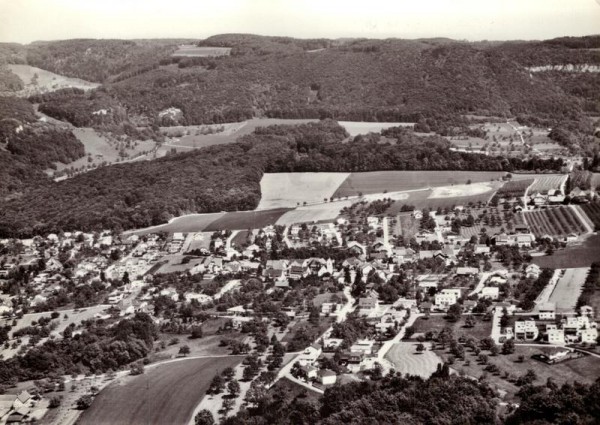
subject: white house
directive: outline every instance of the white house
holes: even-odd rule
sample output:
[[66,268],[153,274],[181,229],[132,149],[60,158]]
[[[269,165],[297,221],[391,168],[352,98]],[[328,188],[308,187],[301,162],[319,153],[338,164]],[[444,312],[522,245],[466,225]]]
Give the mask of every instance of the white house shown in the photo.
[[548,343],[553,344],[563,344],[565,343],[565,339],[564,330],[562,329],[558,329],[556,325],[547,325],[546,330],[547,335],[548,339]]
[[535,264],[531,264],[526,268],[525,273],[526,271],[526,276],[529,277],[536,279],[538,278],[541,272],[541,268],[537,265]]
[[516,339],[529,340],[536,340],[539,334],[539,331],[534,320],[525,320],[523,321],[515,321],[515,330],[514,334]]
[[323,385],[332,385],[336,383],[337,378],[336,373],[332,371],[327,369],[321,369],[323,370],[319,370],[318,375],[319,382]]
[[444,289],[435,295],[435,305],[437,309],[445,310],[452,305],[456,303],[461,296],[461,289]]
[[300,356],[298,360],[301,366],[309,365],[313,365],[321,354],[322,350],[321,346],[317,345],[318,344],[313,344],[305,349],[303,353]]
[[555,315],[556,307],[555,303],[549,302],[545,302],[547,303],[543,303],[538,306],[538,312],[539,310],[538,316],[540,320],[553,320],[555,319]]
[[484,299],[497,300],[499,297],[499,288],[497,287],[483,287],[480,293],[479,292],[479,297]]

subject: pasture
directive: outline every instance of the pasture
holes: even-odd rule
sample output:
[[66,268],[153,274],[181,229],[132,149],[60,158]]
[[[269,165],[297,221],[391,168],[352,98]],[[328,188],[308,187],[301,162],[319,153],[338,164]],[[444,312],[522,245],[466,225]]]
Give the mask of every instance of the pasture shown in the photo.
[[15,94],[21,97],[25,97],[37,94],[44,93],[66,88],[77,88],[85,90],[91,90],[101,85],[76,78],[72,78],[53,73],[33,66],[25,65],[10,64],[6,66],[24,82],[24,89]]
[[589,267],[584,267],[582,268],[573,268],[565,269],[563,276],[560,277],[554,289],[550,295],[548,301],[556,304],[556,313],[563,313],[574,312],[577,301],[588,273]]
[[208,224],[203,230],[207,231],[228,230],[242,230],[262,228],[276,223],[279,218],[290,210],[286,208],[275,209],[258,211],[247,211],[229,212],[222,215],[222,216]]
[[338,121],[339,124],[346,129],[347,132],[353,137],[362,134],[375,133],[379,133],[383,130],[389,128],[402,126],[403,127],[413,127],[415,123],[385,122],[366,122],[344,121]]
[[189,421],[196,406],[202,399],[214,375],[228,367],[234,367],[242,361],[243,356],[223,356],[180,360],[150,368],[142,375],[124,377],[116,381],[100,392],[89,409],[83,413],[78,423],[82,425],[118,425],[185,424]]
[[301,173],[278,173],[274,174],[268,173],[264,174],[260,182],[261,190],[261,200],[256,210],[261,210],[286,207],[295,207],[300,205],[320,203],[331,198],[338,188],[348,177],[349,173],[322,173],[305,172]]
[[571,233],[581,234],[586,232],[586,228],[572,208],[565,206],[563,207],[551,208],[524,212],[523,217],[536,237],[540,237],[547,235],[554,237],[564,237]]
[[337,198],[362,194],[381,193],[385,191],[392,192],[443,186],[447,186],[459,184],[466,184],[469,180],[473,183],[482,182],[487,182],[501,178],[507,173],[503,172],[482,172],[460,171],[380,171],[374,172],[351,173],[336,191],[333,196]]
[[179,217],[172,219],[169,223],[161,225],[135,230],[124,232],[125,235],[139,235],[162,232],[172,233],[177,232],[189,233],[190,232],[202,232],[213,222],[225,215],[227,213],[208,213],[206,214],[192,214]]
[[429,347],[430,343],[423,343],[428,349],[421,353],[417,353],[416,348],[419,343],[413,342],[401,342],[393,345],[385,356],[393,365],[395,370],[405,375],[415,375],[426,379],[430,377],[432,373],[436,371],[437,365],[443,363],[442,359],[433,351]]
[[600,235],[594,234],[586,238],[584,242],[580,244],[567,246],[566,248],[555,251],[553,255],[549,256],[534,256],[532,262],[543,268],[570,268],[589,267],[593,262],[600,261]]
[[201,47],[194,45],[180,45],[176,51],[171,55],[177,57],[206,57],[227,56],[230,54],[231,48],[225,47]]
[[291,225],[297,223],[308,223],[328,221],[332,221],[338,217],[342,209],[351,205],[352,201],[336,201],[332,202],[315,205],[299,207],[284,214],[277,220],[276,224],[281,225]]

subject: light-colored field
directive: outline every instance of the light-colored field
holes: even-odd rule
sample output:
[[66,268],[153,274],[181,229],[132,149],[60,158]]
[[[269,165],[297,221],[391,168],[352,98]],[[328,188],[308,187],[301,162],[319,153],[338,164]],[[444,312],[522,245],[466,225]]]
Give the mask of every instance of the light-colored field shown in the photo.
[[413,127],[415,123],[400,123],[398,122],[394,123],[386,122],[388,123],[378,122],[365,122],[343,121],[339,121],[339,124],[344,127],[351,136],[355,136],[360,134],[377,133],[381,132],[384,129],[401,126],[404,127]]
[[221,56],[225,56],[230,54],[231,48],[223,47],[200,47],[193,45],[182,45],[178,46],[178,50],[173,53],[172,56],[179,57],[202,57]]
[[380,193],[386,191],[391,192],[442,186],[447,186],[459,184],[466,184],[469,180],[473,183],[482,182],[487,182],[498,179],[507,174],[504,172],[482,172],[460,171],[380,171],[378,172],[371,172],[351,173],[349,177],[344,182],[335,193],[334,197],[354,196],[361,194]]
[[284,173],[270,174],[268,173],[263,175],[260,183],[262,196],[259,204],[257,210],[286,207],[295,207],[298,205],[317,203],[322,203],[324,199],[328,199],[333,196],[337,189],[348,177],[349,173]]
[[65,88],[77,88],[85,90],[89,90],[97,87],[101,84],[94,83],[79,79],[62,76],[45,70],[27,65],[9,64],[8,68],[22,80],[25,88],[16,94],[23,97],[57,90]]
[[122,377],[100,392],[89,409],[83,413],[78,423],[82,425],[116,425],[187,424],[196,406],[203,397],[214,375],[226,368],[238,365],[244,356],[228,356],[207,358],[190,359],[164,364],[146,371],[143,375]]
[[279,218],[290,209],[280,208],[278,209],[255,211],[248,211],[228,212],[206,226],[204,230],[208,231],[227,230],[242,230],[262,228],[276,223]]
[[439,187],[433,189],[433,191],[429,197],[433,199],[438,198],[448,198],[479,195],[485,193],[491,192],[494,188],[490,183],[476,183],[474,184],[467,184],[451,186]]
[[534,176],[535,181],[529,189],[528,193],[532,194],[536,192],[545,193],[549,190],[554,189],[560,189],[562,184],[565,182],[568,175],[558,174],[551,174],[545,175],[535,174],[521,175],[520,173],[519,178],[526,176],[530,178]]
[[333,220],[338,217],[341,210],[342,209],[351,205],[352,201],[334,201],[334,202],[297,208],[294,210],[289,211],[284,214],[277,220],[276,224],[285,226],[297,223],[310,223],[320,221],[324,221]]
[[192,232],[201,232],[210,224],[225,215],[227,213],[210,213],[208,214],[192,214],[178,217],[165,224],[142,229],[135,230],[124,232],[125,235],[130,235],[135,234],[140,235],[159,232],[163,231],[168,233],[179,232],[187,233]]
[[558,281],[553,291],[550,296],[548,301],[556,304],[556,309],[557,313],[573,312],[587,275],[589,268],[585,267],[586,268],[573,268],[565,269],[565,273]]
[[435,352],[431,351],[429,343],[424,343],[428,350],[418,354],[416,350],[418,343],[410,342],[402,342],[394,344],[385,357],[388,360],[393,364],[396,371],[405,374],[420,376],[424,378],[429,378],[432,373],[436,371],[437,365],[443,363],[439,356]]

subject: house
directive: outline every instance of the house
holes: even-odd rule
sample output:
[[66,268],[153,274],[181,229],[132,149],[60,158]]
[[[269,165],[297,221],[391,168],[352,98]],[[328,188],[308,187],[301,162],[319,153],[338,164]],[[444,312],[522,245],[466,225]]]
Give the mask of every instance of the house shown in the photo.
[[537,279],[540,275],[541,273],[541,269],[538,265],[534,264],[529,264],[525,270],[526,274],[526,277],[531,278]]
[[478,274],[479,273],[479,269],[475,267],[458,267],[456,273],[457,275],[468,276],[474,276]]
[[564,202],[565,198],[564,194],[562,193],[560,189],[552,189],[548,191],[548,199],[549,203],[554,204],[561,204]]
[[565,342],[565,337],[564,330],[562,329],[558,329],[557,325],[551,324],[553,325],[547,325],[546,328],[546,332],[548,340],[548,343],[553,344],[564,344]]
[[331,385],[335,384],[337,379],[337,375],[332,371],[327,369],[323,369],[318,371],[318,378],[319,382],[323,385]]
[[554,320],[555,318],[556,304],[551,302],[547,302],[539,305],[538,308],[539,313],[538,314],[538,318],[541,320]]
[[588,328],[579,330],[578,335],[582,343],[589,343],[593,344],[597,342],[598,334],[597,328],[593,327],[595,328]]
[[290,264],[288,275],[290,279],[296,280],[308,276],[309,272],[309,269],[303,264],[304,263],[299,261],[295,261]]
[[305,376],[307,380],[313,379],[318,377],[318,374],[319,370],[315,367],[310,365],[306,365],[300,367],[301,374]]
[[479,298],[485,299],[496,300],[499,298],[499,288],[497,287],[483,287],[480,293],[479,294]]
[[348,251],[352,252],[360,256],[366,256],[367,250],[366,246],[356,241],[351,241],[347,243],[347,247]]
[[336,312],[339,308],[339,304],[335,303],[327,302],[325,302],[321,304],[321,313],[324,314],[331,314]]
[[33,400],[31,394],[25,390],[22,390],[17,396],[16,400],[14,402],[13,407],[16,411],[17,410],[23,407],[29,407],[30,404]]
[[313,365],[321,354],[322,352],[322,347],[317,344],[313,344],[305,349],[302,354],[301,353],[298,360],[301,365]]
[[456,303],[461,296],[461,289],[444,289],[435,295],[435,305],[437,309],[442,310],[446,310],[452,305]]
[[428,302],[423,302],[419,304],[419,308],[421,312],[426,313],[430,313],[432,309],[433,306],[432,303]]
[[350,348],[350,352],[353,353],[361,353],[365,355],[369,355],[373,353],[373,348],[375,341],[367,339],[363,339],[361,340],[357,340]]
[[579,239],[578,235],[575,233],[570,233],[565,237],[565,241],[568,243],[573,243],[578,241]]
[[377,308],[379,304],[377,298],[373,297],[361,297],[363,298],[359,298],[359,310],[373,310]]
[[485,245],[481,245],[477,244],[479,245],[475,245],[474,250],[474,254],[490,254],[490,247]]
[[539,331],[534,320],[525,320],[521,321],[515,321],[515,330],[514,334],[516,339],[527,340],[535,340],[539,335]]

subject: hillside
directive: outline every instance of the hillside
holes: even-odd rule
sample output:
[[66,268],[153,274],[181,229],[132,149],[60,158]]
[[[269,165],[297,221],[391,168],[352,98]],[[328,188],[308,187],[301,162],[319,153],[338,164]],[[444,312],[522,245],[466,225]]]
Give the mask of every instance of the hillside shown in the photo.
[[108,228],[120,230],[162,224],[174,216],[195,212],[203,213],[256,209],[260,199],[260,181],[264,172],[350,172],[384,170],[451,170],[512,171],[516,169],[560,169],[562,160],[533,160],[525,161],[450,151],[450,142],[438,136],[418,137],[412,131],[398,127],[384,131],[385,141],[378,134],[366,138],[359,136],[344,144],[347,132],[333,120],[292,126],[282,125],[258,128],[252,133],[242,137],[235,143],[205,147],[188,153],[172,155],[153,161],[135,162],[99,168],[58,183],[48,183],[41,188],[33,186],[20,197],[0,203],[0,236],[24,236],[70,229],[90,230]]

